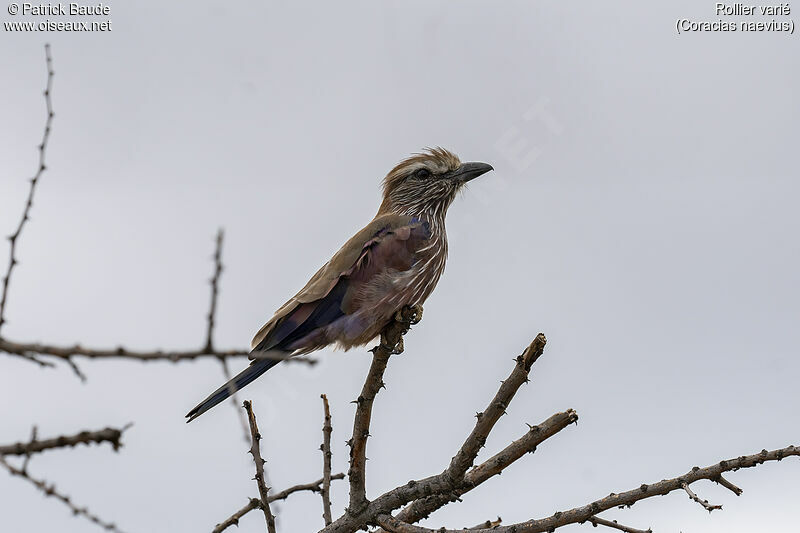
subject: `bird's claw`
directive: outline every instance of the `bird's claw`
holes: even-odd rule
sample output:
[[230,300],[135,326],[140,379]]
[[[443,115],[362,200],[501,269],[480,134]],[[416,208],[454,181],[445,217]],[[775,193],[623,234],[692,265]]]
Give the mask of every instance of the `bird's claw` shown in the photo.
[[398,355],[403,353],[404,351],[404,342],[402,337],[401,337],[395,347],[391,350],[391,354],[394,355]]
[[401,309],[397,311],[394,317],[395,321],[407,324],[408,325],[416,325],[422,320],[423,308],[421,305],[414,305],[412,306],[405,306]]

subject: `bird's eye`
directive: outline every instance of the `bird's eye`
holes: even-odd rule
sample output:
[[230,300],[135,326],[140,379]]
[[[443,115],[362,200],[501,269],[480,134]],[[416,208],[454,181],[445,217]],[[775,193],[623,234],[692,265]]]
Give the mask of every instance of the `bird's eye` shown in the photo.
[[425,168],[419,168],[414,172],[414,176],[419,179],[424,179],[429,178],[431,174],[429,170]]

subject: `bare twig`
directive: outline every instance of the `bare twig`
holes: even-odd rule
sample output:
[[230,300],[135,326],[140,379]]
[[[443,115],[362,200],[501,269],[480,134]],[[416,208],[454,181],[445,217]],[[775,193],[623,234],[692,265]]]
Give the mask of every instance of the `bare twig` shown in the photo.
[[380,344],[373,349],[373,359],[361,393],[355,402],[357,404],[352,437],[348,442],[350,446],[350,466],[348,476],[350,480],[350,499],[347,515],[355,515],[363,511],[367,504],[365,482],[366,460],[366,448],[370,425],[373,402],[379,390],[385,386],[382,378],[391,355],[401,353],[403,349],[402,336],[421,319],[422,311],[421,307],[406,307],[397,313],[393,321],[382,331]]
[[[35,356],[24,352],[19,352],[17,353],[12,353],[12,354],[36,364],[43,368],[55,368],[55,364],[51,362],[42,360]],[[0,342],[2,342],[1,338]]]
[[213,332],[215,324],[215,317],[216,313],[219,281],[223,268],[221,260],[222,247],[224,238],[224,232],[220,227],[215,240],[215,252],[213,256],[214,262],[214,272],[212,278],[210,279],[211,291],[210,307],[207,316],[207,330],[205,350],[209,352],[213,352]]
[[68,357],[64,360],[73,372],[82,382],[86,382],[87,378],[75,361],[70,357]]
[[728,489],[733,492],[736,496],[740,496],[743,492],[743,490],[729,481],[720,474],[720,475],[711,480],[715,482]]
[[323,454],[323,480],[322,487],[320,492],[322,497],[324,522],[326,526],[332,523],[331,503],[330,496],[331,468],[332,458],[331,443],[332,427],[330,409],[328,399],[325,394],[321,394],[321,398],[323,402],[324,415],[323,434],[323,442],[320,448]]
[[8,238],[10,242],[9,262],[6,274],[2,281],[2,294],[0,298],[0,331],[6,322],[5,315],[9,284],[14,268],[18,263],[15,253],[17,243],[26,223],[30,218],[30,211],[32,207],[36,187],[42,174],[46,170],[45,159],[54,114],[52,106],[51,93],[54,74],[49,44],[45,44],[45,54],[47,74],[47,81],[44,93],[47,115],[42,140],[38,147],[39,153],[38,166],[35,175],[31,178],[29,192],[21,218],[15,231]]
[[[712,480],[723,473],[740,469],[754,467],[768,461],[778,461],[791,456],[800,456],[800,447],[788,445],[788,447],[771,451],[763,450],[759,453],[721,461],[720,463],[703,468],[696,467],[682,476],[661,481],[650,485],[644,484],[638,488],[618,494],[614,493],[586,505],[562,512],[558,512],[547,518],[530,520],[525,522],[492,529],[476,530],[485,533],[544,533],[569,524],[584,522],[601,512],[615,507],[632,505],[638,501],[682,489],[690,484],[703,479]],[[406,533],[455,533],[459,531],[443,528],[434,530],[405,523],[387,515],[381,515],[380,525],[391,532]]]
[[[211,533],[219,533],[231,526],[238,525],[238,520],[251,511],[261,508],[261,500],[256,498],[251,498],[247,505],[238,510],[231,516],[216,526]],[[288,498],[292,494],[296,492],[303,491],[321,492],[322,488],[323,478],[311,483],[296,485],[272,495],[267,499],[270,503]],[[333,480],[339,480],[344,479],[344,473],[338,473],[330,477]]]
[[696,502],[706,509],[709,513],[714,510],[722,509],[722,505],[715,505],[711,504],[706,500],[704,500],[698,497],[697,494],[692,491],[687,482],[682,482],[681,486],[688,495],[690,499]]
[[120,531],[114,523],[104,521],[94,514],[86,507],[79,507],[72,501],[70,497],[58,491],[54,484],[49,484],[45,481],[31,477],[25,470],[17,468],[7,462],[3,456],[0,456],[0,464],[8,470],[10,474],[27,480],[48,497],[52,497],[64,503],[72,512],[75,516],[82,516],[91,522],[99,526],[108,531],[120,533]]
[[108,442],[116,452],[121,445],[121,437],[127,426],[121,429],[109,428],[111,427],[96,431],[83,431],[77,434],[69,436],[61,436],[49,439],[41,440],[37,440],[35,433],[30,441],[26,443],[19,442],[11,445],[0,446],[0,456],[9,455],[21,455],[30,456],[30,454],[41,452],[46,450],[69,447],[73,447],[79,444],[87,444]]
[[260,447],[259,443],[261,438],[257,425],[251,402],[246,399],[243,404],[248,416],[250,430],[252,439],[250,451],[254,461],[256,471],[255,478],[259,492],[261,505],[260,506],[264,514],[269,533],[276,533],[275,520],[270,508],[268,495],[269,489],[266,485],[264,478],[264,461],[260,453]]
[[596,527],[600,525],[615,529],[622,531],[626,533],[652,533],[652,529],[643,530],[630,527],[620,524],[615,520],[611,521],[595,516],[594,516],[586,520]]
[[[284,500],[293,493],[302,491],[321,492],[324,479],[322,478],[310,483],[295,485],[276,493],[269,497],[269,502]],[[331,476],[330,480],[340,480],[344,479],[345,475],[344,473],[338,473]]]
[[239,520],[249,512],[261,508],[261,500],[252,497],[247,504],[232,515],[218,524],[213,528],[212,533],[220,533],[229,527],[239,524]]

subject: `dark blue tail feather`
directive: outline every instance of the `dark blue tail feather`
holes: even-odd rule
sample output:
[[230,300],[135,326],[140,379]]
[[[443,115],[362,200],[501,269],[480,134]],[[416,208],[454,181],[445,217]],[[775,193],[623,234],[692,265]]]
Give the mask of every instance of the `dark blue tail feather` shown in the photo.
[[259,359],[252,362],[248,367],[219,388],[194,408],[186,415],[187,423],[191,421],[229,397],[234,393],[249,384],[268,370],[280,362],[280,359]]

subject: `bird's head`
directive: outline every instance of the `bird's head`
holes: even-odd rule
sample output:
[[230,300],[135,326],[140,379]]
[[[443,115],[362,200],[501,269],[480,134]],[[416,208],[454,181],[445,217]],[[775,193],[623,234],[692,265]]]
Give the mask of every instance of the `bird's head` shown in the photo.
[[436,147],[414,155],[402,161],[389,172],[383,182],[383,201],[378,213],[401,213],[411,215],[429,214],[443,216],[457,194],[467,182],[493,169],[490,164],[474,162],[461,163],[457,156],[444,148]]

